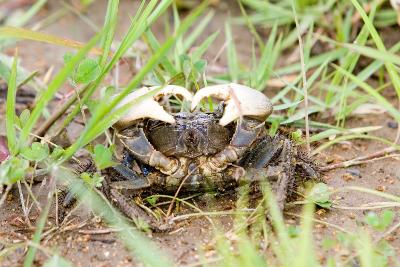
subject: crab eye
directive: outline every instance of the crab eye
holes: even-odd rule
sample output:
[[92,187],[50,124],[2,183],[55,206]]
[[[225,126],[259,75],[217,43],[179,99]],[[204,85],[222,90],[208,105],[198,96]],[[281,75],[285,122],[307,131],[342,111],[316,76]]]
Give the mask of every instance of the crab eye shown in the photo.
[[225,106],[224,113],[219,122],[220,126],[225,126],[243,116],[247,116],[254,117],[263,121],[273,112],[272,104],[268,98],[261,92],[243,85],[231,83],[231,84],[218,85],[205,87],[197,92],[193,98],[191,107],[192,111],[195,110],[198,104],[203,98],[211,96],[225,101]]

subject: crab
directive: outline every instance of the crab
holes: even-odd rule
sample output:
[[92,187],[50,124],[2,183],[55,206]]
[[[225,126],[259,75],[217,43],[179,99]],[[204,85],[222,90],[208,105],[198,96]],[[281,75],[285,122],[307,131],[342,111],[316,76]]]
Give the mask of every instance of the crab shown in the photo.
[[[223,191],[241,184],[262,181],[272,182],[279,208],[283,209],[287,197],[294,191],[294,187],[299,177],[311,179],[317,179],[319,175],[318,170],[306,154],[299,151],[293,141],[281,135],[269,136],[265,123],[266,119],[272,112],[273,108],[271,102],[263,93],[243,85],[231,83],[222,85],[209,86],[201,89],[195,94],[180,86],[168,85],[162,88],[144,87],[135,91],[124,98],[117,108],[133,103],[126,114],[113,125],[117,137],[123,147],[123,155],[119,164],[106,170],[105,193],[125,215],[134,220],[142,219],[154,230],[164,230],[169,227],[151,217],[141,208],[133,202],[129,196],[136,195],[144,191],[173,193],[177,191],[194,192],[214,190]],[[182,111],[170,114],[159,103],[160,99],[170,96],[171,94],[191,103],[190,111]],[[211,112],[200,111],[199,105],[203,99],[211,97],[221,101],[220,107]],[[155,95],[136,101],[154,90],[158,90]]]

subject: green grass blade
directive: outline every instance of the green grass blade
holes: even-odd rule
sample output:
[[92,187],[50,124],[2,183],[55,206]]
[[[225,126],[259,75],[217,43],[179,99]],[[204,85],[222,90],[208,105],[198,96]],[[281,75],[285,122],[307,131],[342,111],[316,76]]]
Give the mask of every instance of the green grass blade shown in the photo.
[[17,87],[17,56],[15,56],[13,62],[8,82],[7,98],[6,107],[6,129],[7,135],[8,147],[12,155],[16,155],[18,151],[16,134],[15,127],[15,115],[16,117],[15,110],[16,95]]
[[[53,194],[49,193],[48,197],[47,198],[47,202],[45,208],[42,210],[38,221],[36,227],[32,240],[32,243],[38,245],[40,242],[43,231],[46,224],[48,215],[51,207],[52,207]],[[23,267],[31,267],[33,264],[34,260],[37,250],[37,246],[29,246],[29,248],[26,257],[25,256]]]
[[254,37],[261,51],[265,50],[264,49],[264,43],[261,38],[256,29],[254,25],[250,19],[247,13],[245,8],[244,8],[241,0],[237,0],[238,3],[242,14],[244,16],[246,24],[250,31]]
[[194,63],[195,62],[201,59],[204,54],[209,48],[219,34],[219,31],[212,33],[202,44],[201,44],[195,49],[192,55],[192,59]]
[[309,201],[304,207],[302,215],[301,226],[301,233],[299,239],[300,239],[299,246],[298,256],[295,262],[295,267],[305,267],[318,266],[316,259],[315,250],[313,243],[313,222],[314,216],[313,216],[315,208],[313,203]]
[[[153,0],[149,2],[142,1],[139,7],[135,16],[132,20],[131,24],[127,32],[116,51],[111,59],[102,70],[102,71],[98,78],[92,83],[87,86],[84,91],[85,93],[81,99],[81,103],[85,104],[88,99],[90,98],[113,67],[118,61],[126,52],[140,37],[165,10],[171,4],[172,0],[163,0],[157,4],[158,0]],[[80,106],[76,105],[75,107],[63,122],[63,127],[66,127],[80,111]]]
[[264,47],[259,64],[254,71],[256,76],[255,79],[256,83],[254,87],[258,90],[264,89],[267,82],[271,74],[276,61],[280,54],[280,43],[281,39],[279,38],[277,41],[277,26],[275,25],[272,30],[269,36],[267,44]]
[[130,223],[106,201],[99,194],[95,193],[92,189],[87,187],[82,180],[78,178],[69,170],[62,167],[56,167],[54,171],[54,177],[56,177],[64,183],[68,185],[71,191],[79,200],[82,203],[94,212],[103,218],[112,228],[117,230],[117,236],[122,240],[125,245],[132,253],[134,257],[146,266],[163,267],[173,266],[170,260],[158,247],[145,237],[143,233],[132,227]]
[[[352,72],[354,69],[358,61],[360,56],[358,54],[350,53],[345,56],[342,66],[342,67],[350,72]],[[369,32],[366,26],[367,25],[364,25],[354,42],[360,45],[364,45],[366,42],[368,38]],[[335,86],[340,84],[342,80],[342,75],[338,72],[337,71],[332,79],[331,84],[331,85]],[[328,91],[327,96],[326,94],[325,100],[328,105],[332,103],[333,98],[334,94],[332,91]],[[371,9],[370,15],[371,19],[374,17],[375,13],[375,9]],[[343,94],[344,94],[348,91],[347,90],[343,90]]]
[[[331,62],[332,61],[336,60],[342,57],[348,52],[347,49],[343,48],[339,48],[331,51],[326,52],[310,58],[307,65],[309,69],[320,66],[322,64],[329,58]],[[275,73],[278,75],[282,76],[288,74],[296,73],[301,71],[301,65],[300,63],[296,63],[291,65],[285,66],[276,70]]]
[[[150,28],[149,30],[145,32],[145,37],[151,49],[152,53],[155,53],[160,47],[160,45],[156,38],[152,32]],[[177,74],[177,71],[174,65],[168,58],[169,57],[163,57],[160,63],[162,66],[168,73],[171,77]]]
[[97,108],[92,117],[87,124],[84,131],[80,136],[80,137],[72,146],[68,148],[65,154],[64,160],[70,158],[79,148],[99,135],[108,128],[99,128],[98,126],[100,122],[106,122],[106,125],[110,126],[114,117],[104,121],[104,119],[126,95],[128,95],[133,89],[138,87],[143,79],[153,68],[169,50],[180,35],[181,36],[193,24],[196,19],[207,6],[207,2],[204,2],[182,21],[178,29],[176,30],[174,35],[169,37],[164,43],[148,61],[129,83],[125,89],[120,94],[114,98],[110,104],[105,107],[103,106]]
[[349,49],[357,53],[365,56],[371,58],[380,60],[386,63],[390,63],[398,65],[400,65],[400,56],[397,55],[393,53],[385,51],[381,51],[370,47],[347,43],[343,44],[338,44]]
[[400,111],[393,107],[389,101],[384,97],[377,92],[376,90],[366,83],[361,81],[354,75],[350,73],[344,69],[338,66],[336,66],[337,70],[338,70],[347,77],[355,83],[372,97],[387,110],[388,113],[393,116],[396,120],[396,121],[400,121]]
[[119,0],[110,0],[109,2],[108,0],[107,12],[105,17],[104,30],[104,34],[101,41],[103,52],[101,56],[99,61],[101,66],[104,66],[106,62],[111,49],[111,47],[113,40],[115,32],[115,28],[117,24]]
[[181,52],[185,53],[191,48],[194,43],[199,37],[203,32],[214,16],[215,11],[210,11],[199,23],[191,32],[185,39],[183,43],[183,51]]
[[225,31],[227,46],[227,52],[228,64],[229,72],[231,79],[232,82],[238,82],[239,78],[239,65],[237,56],[237,52],[235,47],[235,43],[232,36],[232,32],[230,23],[227,21],[225,24]]
[[[274,250],[277,255],[278,259],[283,263],[293,262],[291,256],[293,253],[290,243],[289,236],[284,222],[283,217],[280,211],[276,200],[271,189],[270,185],[263,183],[262,188],[266,207],[268,207],[271,220],[272,220],[272,224],[276,233],[278,237],[277,241],[279,245],[278,246],[274,246]],[[290,266],[289,264],[284,266]]]
[[26,12],[21,16],[19,16],[18,20],[12,26],[21,27],[28,23],[35,15],[47,2],[47,0],[39,0],[31,6],[27,12]]
[[[49,34],[38,32],[33,31],[21,28],[6,26],[4,27],[0,27],[0,37],[10,38],[14,38],[30,40],[35,41],[42,42],[50,44],[55,45],[78,49],[82,48],[86,45],[80,42],[68,39],[62,38]],[[102,50],[94,48],[89,53],[98,54],[102,54]]]
[[[369,19],[363,8],[362,8],[357,0],[351,0],[351,1],[356,8],[357,10],[360,14],[365,24],[369,30],[372,38],[374,40],[375,44],[380,52],[385,53],[386,49],[384,44],[373,24],[371,19]],[[399,99],[400,99],[400,78],[395,67],[392,63],[388,62],[385,62],[385,66],[390,76],[395,90]],[[377,3],[373,3],[374,6]]]
[[20,145],[22,146],[26,145],[27,140],[30,133],[43,111],[45,107],[52,98],[57,91],[63,84],[67,78],[71,75],[75,67],[85,56],[96,43],[97,43],[101,36],[101,34],[98,34],[88,42],[88,44],[77,53],[60,71],[50,83],[40,98],[37,102],[28,120],[24,126],[21,133],[20,141]]

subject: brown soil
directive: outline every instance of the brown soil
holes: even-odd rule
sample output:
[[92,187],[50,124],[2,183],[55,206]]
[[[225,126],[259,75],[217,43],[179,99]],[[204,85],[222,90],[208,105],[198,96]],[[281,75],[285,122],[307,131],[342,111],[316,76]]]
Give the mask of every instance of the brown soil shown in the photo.
[[[63,232],[47,233],[41,246],[51,249],[55,248],[63,256],[78,266],[135,266],[135,260],[113,233],[103,234],[89,234],[91,229],[104,229],[108,227],[83,209],[75,215],[72,224],[78,225],[85,221],[84,226]],[[196,262],[199,258],[199,251],[205,249],[212,243],[213,229],[206,218],[200,217],[177,223],[175,232],[160,234],[152,234],[151,239],[179,265],[184,265]],[[326,172],[326,181],[329,186],[336,189],[351,185],[380,190],[396,195],[400,195],[400,171],[398,158],[389,158],[358,166]],[[34,42],[22,41],[17,44],[22,66],[29,70],[39,70],[42,79],[50,67],[54,66],[56,71],[63,64],[63,56],[70,49]],[[0,239],[15,244],[30,239],[33,232],[26,226],[19,201],[18,191],[14,190],[2,208],[0,215]],[[351,159],[355,157],[378,151],[386,146],[376,141],[354,140],[331,147],[318,156],[320,161]],[[94,34],[94,30],[71,13],[42,30],[45,32],[84,42]],[[350,232],[363,224],[364,210],[333,209],[325,212],[318,211],[315,218],[344,228]],[[383,126],[375,134],[393,141],[397,130],[388,127],[389,117],[382,114],[353,118],[346,123],[348,127],[375,125]],[[228,14],[228,6],[223,2],[216,10],[216,14],[205,36],[217,30],[222,31],[206,58],[212,60],[224,42],[224,21]],[[351,191],[335,195],[338,205],[356,207],[369,202],[383,201],[384,200],[368,194]],[[240,61],[246,63],[251,57],[251,36],[246,27],[236,26],[234,30],[235,41],[239,52]],[[202,210],[227,210],[235,206],[235,197],[219,196],[216,201],[205,196],[195,200]],[[120,16],[117,38],[118,40],[128,28],[130,19],[136,8],[136,1],[121,1]],[[84,15],[100,27],[105,13],[106,1],[96,1]],[[20,247],[0,262],[1,266],[20,266],[26,253],[25,247]],[[314,228],[315,240],[318,245],[327,236],[335,237],[339,233],[336,229],[317,223]],[[396,248],[396,254],[400,256],[400,230],[397,229],[391,236],[385,238]],[[36,20],[42,19],[61,6],[58,1],[51,1],[46,10],[40,12]],[[133,71],[122,64],[121,69],[121,84],[129,80]],[[218,219],[224,229],[229,229],[233,218],[227,215]],[[224,56],[210,67],[223,69],[227,67]],[[35,263],[39,266],[47,259],[46,255],[39,251]],[[37,185],[34,189],[42,199],[46,197],[46,190]],[[358,177],[346,175],[349,169],[361,173]],[[163,24],[159,23],[154,28],[157,33],[163,33]],[[38,215],[37,210],[30,213],[33,224]],[[298,222],[297,218],[288,216],[288,222]],[[289,211],[299,214],[298,207]],[[321,250],[321,259],[327,254]],[[10,48],[9,55],[13,54],[14,48]],[[66,86],[65,92],[72,90]],[[397,216],[394,223],[399,222]],[[4,248],[0,246],[0,254]],[[379,233],[374,232],[377,238]]]

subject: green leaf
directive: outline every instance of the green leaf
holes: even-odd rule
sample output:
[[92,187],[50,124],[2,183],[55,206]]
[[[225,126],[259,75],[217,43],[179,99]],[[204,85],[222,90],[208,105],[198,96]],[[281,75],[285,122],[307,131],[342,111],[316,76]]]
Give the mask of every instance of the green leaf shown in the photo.
[[154,206],[159,198],[158,196],[149,196],[151,197],[147,197],[146,200],[150,205]]
[[7,185],[13,184],[20,180],[24,178],[26,171],[29,167],[29,161],[22,159],[18,157],[11,157],[0,165],[0,185],[6,184]]
[[14,59],[11,71],[8,82],[8,86],[6,104],[7,108],[6,109],[6,127],[8,146],[10,151],[12,155],[16,155],[18,151],[18,147],[15,126],[15,104],[16,100],[17,80],[16,82],[17,76],[17,57],[14,57]]
[[97,144],[94,149],[94,152],[93,157],[96,165],[99,170],[104,169],[115,165],[117,163],[112,160],[112,150],[109,146],[108,148],[103,145],[99,144]]
[[93,59],[90,59],[86,58],[79,64],[74,77],[74,82],[78,83],[82,83],[85,84],[95,80],[100,74],[101,73],[101,69],[97,61]]
[[299,129],[297,129],[297,130],[291,133],[291,137],[293,141],[294,140],[296,143],[300,144],[304,143],[304,141],[302,137],[302,135],[303,135],[301,130]]
[[239,64],[237,56],[237,50],[236,52],[235,42],[232,36],[231,24],[227,21],[225,24],[225,31],[226,41],[228,45],[227,48],[227,52],[228,64],[229,74],[232,81],[233,82],[238,82],[239,74]]
[[383,229],[385,229],[390,225],[393,223],[394,216],[394,212],[391,210],[385,210],[381,216],[381,222]]
[[24,126],[27,122],[30,116],[30,110],[28,109],[24,109],[21,113],[19,117],[20,125],[21,127],[25,127]]
[[56,254],[44,263],[43,267],[73,267],[72,263],[71,263],[60,256]]
[[394,215],[393,211],[389,210],[385,210],[382,214],[383,215],[379,216],[374,212],[369,212],[366,214],[364,219],[366,223],[376,230],[380,231],[384,231],[388,226],[392,224],[394,216]]
[[203,73],[204,72],[207,65],[207,61],[205,60],[199,60],[195,62],[193,66],[195,70],[199,73]]
[[21,152],[22,157],[31,161],[35,161],[37,162],[41,161],[45,159],[49,156],[49,148],[47,144],[46,143],[44,144],[37,142],[33,142],[35,143],[32,143],[31,147],[25,147]]
[[43,92],[41,96],[37,101],[29,119],[26,124],[23,128],[21,132],[20,140],[21,146],[25,146],[28,138],[37,121],[41,116],[43,111],[54,95],[61,87],[64,83],[67,78],[73,73],[75,67],[84,57],[89,51],[97,42],[101,35],[101,33],[90,40],[85,47],[80,50],[58,73],[49,84],[47,88]]
[[331,203],[330,197],[331,193],[328,186],[326,184],[322,183],[316,183],[312,188],[308,196],[310,200],[316,204],[317,205],[324,208],[328,208],[332,206],[332,201]]
[[188,78],[189,78],[192,71],[191,60],[189,58],[185,58],[188,56],[184,57],[181,58],[183,58],[182,65],[182,69],[185,77]]
[[63,155],[65,151],[65,150],[60,147],[56,147],[52,152],[50,156],[53,160],[57,160],[61,158]]
[[81,179],[82,177],[83,181],[92,187],[97,187],[97,188],[102,186],[102,183],[104,179],[104,177],[97,173],[95,173],[92,175],[86,172],[85,172],[81,174]]
[[294,238],[298,237],[301,231],[301,230],[298,226],[294,225],[289,225],[287,229],[289,236],[289,237]]
[[66,64],[73,58],[74,54],[69,52],[65,54],[64,54],[63,58],[64,64]]
[[211,35],[200,45],[193,51],[192,55],[192,59],[195,61],[199,60],[203,55],[209,48],[209,47],[214,41],[218,35],[219,34],[219,30]]
[[378,229],[380,225],[380,221],[378,215],[374,212],[371,211],[366,214],[364,219],[366,223],[372,227]]

